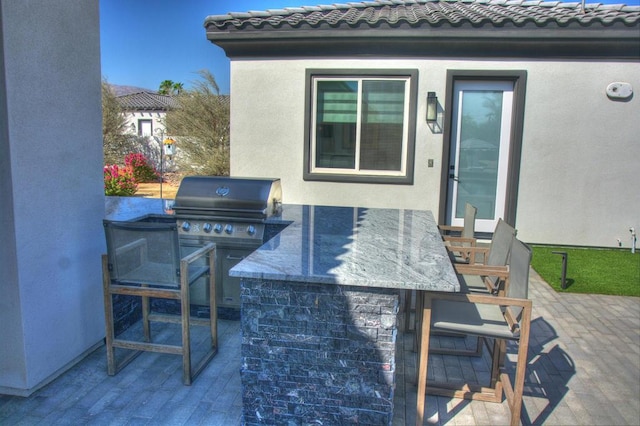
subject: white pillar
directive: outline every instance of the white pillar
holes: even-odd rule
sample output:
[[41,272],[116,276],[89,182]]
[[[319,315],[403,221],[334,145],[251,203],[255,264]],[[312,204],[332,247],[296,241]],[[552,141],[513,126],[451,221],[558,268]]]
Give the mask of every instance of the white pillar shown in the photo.
[[28,395],[54,378],[101,342],[104,335],[104,323],[101,287],[100,256],[105,247],[101,221],[104,215],[104,201],[102,175],[101,84],[98,0],[0,0],[0,393]]

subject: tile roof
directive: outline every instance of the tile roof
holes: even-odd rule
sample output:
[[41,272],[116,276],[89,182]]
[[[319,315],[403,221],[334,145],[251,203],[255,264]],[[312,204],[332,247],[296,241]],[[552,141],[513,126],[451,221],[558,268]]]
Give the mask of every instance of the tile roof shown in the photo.
[[111,91],[116,97],[130,94],[140,92],[158,93],[156,91],[144,88],[134,86],[122,85],[118,85],[110,83],[106,83]]
[[530,24],[540,27],[552,25],[562,27],[581,27],[590,26],[607,27],[617,23],[629,26],[637,26],[640,22],[640,6],[628,6],[624,4],[606,5],[598,3],[586,4],[583,10],[580,2],[567,3],[556,1],[519,0],[374,0],[361,2],[338,3],[329,5],[308,6],[245,12],[241,13],[231,12],[225,15],[213,15],[206,18],[205,25],[208,31],[242,29],[259,29],[263,30],[276,29],[314,28],[327,26],[335,28],[345,26],[353,28],[365,26],[372,27],[407,25],[414,27],[428,26],[433,27],[451,26],[456,27],[467,24],[477,27],[489,26],[498,27],[509,25],[520,27]]
[[142,92],[132,93],[116,97],[117,100],[122,108],[126,110],[165,110],[178,107],[177,101],[174,97],[151,92],[141,91]]
[[640,6],[589,4],[533,0],[372,0],[367,1],[287,8],[208,16],[204,23],[208,39],[223,49],[229,58],[252,57],[359,57],[374,56],[415,57],[572,58],[593,58],[640,59]]

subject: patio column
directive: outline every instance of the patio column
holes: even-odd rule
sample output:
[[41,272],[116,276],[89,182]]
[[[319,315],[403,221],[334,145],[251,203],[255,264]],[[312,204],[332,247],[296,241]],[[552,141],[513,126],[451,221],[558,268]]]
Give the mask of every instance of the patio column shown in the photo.
[[26,396],[56,377],[102,342],[104,326],[101,286],[100,255],[105,248],[101,221],[104,215],[104,201],[102,176],[101,85],[98,0],[0,0],[0,236],[0,389],[0,393]]

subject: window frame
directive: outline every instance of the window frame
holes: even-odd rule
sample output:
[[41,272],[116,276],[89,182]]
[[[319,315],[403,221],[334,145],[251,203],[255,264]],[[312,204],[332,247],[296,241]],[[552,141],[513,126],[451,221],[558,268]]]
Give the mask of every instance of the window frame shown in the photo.
[[[415,146],[418,82],[418,69],[307,69],[306,74],[304,166],[303,180],[308,181],[326,181],[330,182],[402,184],[409,185],[413,184],[415,153]],[[406,140],[402,147],[404,173],[398,174],[386,171],[377,172],[373,170],[360,171],[356,170],[350,171],[343,169],[333,172],[329,169],[318,170],[314,167],[315,151],[315,126],[316,81],[321,79],[358,80],[377,79],[381,80],[394,79],[405,79],[409,86],[407,92],[409,98],[404,100],[407,108],[405,112]]]
[[[148,136],[152,136],[154,131],[153,127],[154,127],[153,119],[149,119],[139,118],[138,121],[138,136],[144,137]],[[144,135],[143,132],[143,123],[148,123],[150,126],[150,134],[148,135]]]
[[[505,210],[503,219],[509,224],[513,226],[516,220],[516,216],[523,137],[524,115],[528,72],[524,70],[502,70],[488,69],[482,70],[462,69],[448,69],[446,80],[446,94],[445,105],[453,105],[453,91],[454,83],[460,81],[478,80],[487,81],[493,80],[502,81],[512,81],[514,85],[513,90],[513,107],[511,129],[511,144],[509,150],[509,163],[507,179],[507,191]],[[440,205],[439,212],[440,224],[444,224],[447,217],[449,174],[448,167],[442,167],[441,172]],[[442,154],[443,164],[449,164],[451,131],[453,112],[451,108],[445,110]]]

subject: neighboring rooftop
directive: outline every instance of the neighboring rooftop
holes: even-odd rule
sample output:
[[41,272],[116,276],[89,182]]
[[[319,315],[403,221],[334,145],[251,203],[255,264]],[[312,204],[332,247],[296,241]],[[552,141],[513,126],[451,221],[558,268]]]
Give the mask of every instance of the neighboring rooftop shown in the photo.
[[117,100],[122,108],[126,110],[165,110],[178,107],[178,103],[174,97],[165,95],[161,95],[154,92],[146,91],[139,91],[141,92],[132,93],[116,97]]
[[109,88],[116,97],[140,92],[157,93],[156,91],[143,88],[135,86],[123,85],[119,85],[108,83]]

